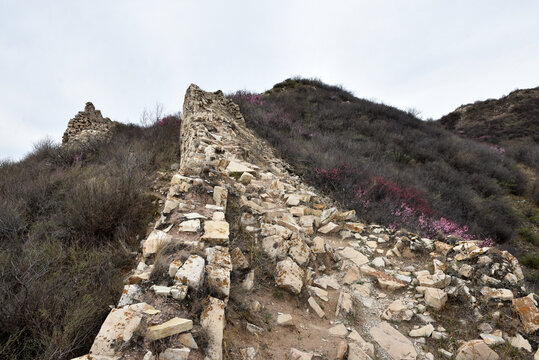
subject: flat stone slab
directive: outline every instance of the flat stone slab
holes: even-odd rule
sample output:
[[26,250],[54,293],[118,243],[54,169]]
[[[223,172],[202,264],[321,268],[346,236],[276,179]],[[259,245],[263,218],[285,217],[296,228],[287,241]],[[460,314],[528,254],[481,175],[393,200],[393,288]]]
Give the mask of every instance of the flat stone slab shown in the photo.
[[480,291],[483,296],[488,300],[499,300],[506,301],[513,300],[514,295],[512,291],[508,289],[502,289],[483,287]]
[[222,350],[223,334],[225,323],[225,303],[217,298],[209,297],[209,303],[201,314],[200,323],[202,327],[206,332],[208,340],[208,344],[206,350],[206,359],[213,360],[222,360]]
[[529,296],[513,299],[512,304],[515,311],[519,316],[526,332],[526,333],[530,334],[534,332],[539,329],[539,312],[534,300],[530,297],[534,295]]
[[228,165],[226,169],[227,172],[232,176],[240,176],[245,172],[254,174],[256,171],[253,169],[245,165],[240,162],[232,160]]
[[316,301],[313,297],[309,297],[308,302],[308,303],[315,313],[321,318],[322,318],[325,316],[325,312],[323,310]]
[[310,253],[310,249],[308,245],[301,239],[298,239],[290,241],[290,248],[288,253],[290,257],[294,259],[301,266],[305,264],[309,261]]
[[376,270],[366,265],[360,266],[360,270],[363,274],[375,277],[378,280],[380,287],[390,290],[396,290],[407,286],[407,283],[392,276],[384,272]]
[[473,340],[465,343],[458,349],[455,359],[458,360],[498,360],[499,358],[498,354],[489,348],[483,340]]
[[159,354],[159,360],[186,360],[189,358],[190,350],[189,348],[168,348],[163,352]]
[[382,322],[376,326],[370,329],[370,333],[374,340],[395,360],[415,360],[417,357],[417,353],[411,341],[388,323],[386,322]]
[[317,230],[321,233],[323,234],[327,234],[338,231],[340,228],[340,226],[332,222],[330,222]]
[[138,303],[118,309],[113,309],[109,314],[102,325],[100,330],[90,350],[90,356],[117,356],[116,350],[121,344],[129,342],[135,331],[139,325],[142,319],[142,311],[154,309],[153,307],[145,303]]
[[196,290],[199,289],[203,282],[204,276],[205,260],[201,257],[197,255],[191,255],[180,268],[176,273],[174,279],[178,282]]
[[179,224],[178,229],[178,231],[185,232],[196,232],[201,229],[201,224],[199,219],[195,219],[191,220],[187,220]]
[[210,264],[206,265],[206,287],[209,289],[219,297],[228,297],[230,293],[230,270],[215,263]]
[[153,230],[150,234],[146,240],[144,240],[143,247],[143,257],[147,257],[152,254],[155,254],[160,247],[166,245],[170,241],[172,237],[165,232],[160,230]]
[[204,234],[201,238],[202,240],[212,242],[219,244],[224,244],[228,243],[229,237],[229,226],[228,222],[224,221],[216,221],[210,220],[204,222]]
[[369,260],[365,255],[351,247],[346,247],[345,249],[340,251],[339,254],[343,257],[353,262],[355,265],[360,266],[364,265],[370,262],[369,261]]
[[290,258],[286,258],[286,259],[276,264],[276,275],[275,277],[277,285],[295,294],[299,294],[303,285],[303,277],[304,273],[302,269]]
[[290,246],[289,242],[284,240],[281,236],[277,235],[272,235],[262,239],[262,248],[269,257],[273,259],[280,259],[284,258],[287,254]]
[[192,320],[176,317],[162,324],[149,327],[147,331],[147,337],[152,341],[153,341],[191,330],[193,328],[193,324]]

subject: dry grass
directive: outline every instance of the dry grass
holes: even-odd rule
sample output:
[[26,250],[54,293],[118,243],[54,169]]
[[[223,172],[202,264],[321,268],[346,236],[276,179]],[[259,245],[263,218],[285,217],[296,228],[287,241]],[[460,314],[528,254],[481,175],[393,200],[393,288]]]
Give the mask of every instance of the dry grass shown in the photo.
[[178,160],[179,142],[179,123],[162,127],[154,126],[143,128],[132,125],[119,125],[109,144],[95,143],[83,148],[67,150],[49,141],[42,142],[24,159],[18,163],[6,162],[0,164],[0,301],[0,359],[69,359],[86,353],[109,310],[109,305],[116,303],[120,295],[124,273],[134,265],[130,252],[138,247],[138,242],[154,212],[154,199],[146,195],[149,191],[153,172]]

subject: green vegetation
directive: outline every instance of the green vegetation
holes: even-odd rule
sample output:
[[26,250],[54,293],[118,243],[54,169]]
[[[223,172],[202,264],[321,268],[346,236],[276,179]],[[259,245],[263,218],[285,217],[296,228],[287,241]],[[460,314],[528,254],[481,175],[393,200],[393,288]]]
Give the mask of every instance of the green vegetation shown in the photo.
[[527,254],[523,257],[522,262],[525,265],[531,268],[535,269],[539,269],[539,252],[535,252],[537,253],[533,253]]
[[521,239],[522,239],[530,243],[535,245],[539,245],[539,236],[532,228],[526,227],[522,227],[518,229],[518,233]]
[[144,127],[129,125],[118,125],[110,143],[96,143],[79,150],[67,150],[49,141],[38,144],[32,153],[19,162],[4,162],[0,164],[0,308],[0,359],[68,359],[86,354],[104,319],[110,310],[109,306],[117,302],[121,293],[125,272],[133,267],[134,258],[128,253],[138,247],[138,243],[153,215],[154,200],[149,194],[152,176],[158,170],[177,160],[179,151],[179,117],[176,121]]

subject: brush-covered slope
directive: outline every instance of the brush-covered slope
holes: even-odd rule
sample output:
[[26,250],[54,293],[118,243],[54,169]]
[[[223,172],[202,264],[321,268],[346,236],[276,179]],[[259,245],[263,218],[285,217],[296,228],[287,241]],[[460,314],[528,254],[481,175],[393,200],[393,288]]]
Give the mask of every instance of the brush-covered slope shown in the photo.
[[539,87],[530,89],[516,90],[499,99],[491,99],[461,106],[452,112],[442,117],[438,122],[445,128],[459,135],[490,146],[504,156],[517,163],[519,167],[528,179],[528,189],[520,196],[511,196],[512,204],[519,216],[520,222],[515,240],[520,253],[527,253],[521,258],[522,262],[535,270],[535,278],[539,278],[539,253],[535,250],[539,243],[539,96]]
[[50,141],[44,141],[22,160],[17,162],[5,161],[0,163],[0,305],[0,359],[69,359],[87,352],[104,319],[121,294],[125,272],[132,267],[134,258],[131,252],[138,247],[138,236],[145,234],[147,224],[153,217],[156,199],[148,194],[159,169],[178,159],[179,119],[169,120],[147,127],[117,124],[107,138],[108,142],[86,140],[83,146],[61,146]]
[[524,194],[527,188],[528,180],[514,161],[500,153],[493,147],[460,137],[444,129],[436,123],[422,121],[411,114],[392,107],[357,98],[340,87],[330,86],[316,80],[288,79],[262,94],[239,92],[230,96],[239,104],[248,125],[263,137],[269,140],[289,163],[310,182],[329,193],[348,207],[355,208],[360,218],[395,228],[405,227],[431,236],[490,239],[501,242],[512,239],[520,221],[506,194]]
[[[491,99],[461,106],[452,112],[444,116],[438,121],[444,128],[457,134],[486,144],[516,161],[533,172],[531,178],[535,178],[539,168],[539,87],[530,89],[516,90],[499,99]],[[536,188],[532,201],[539,205],[539,183],[535,182]]]
[[479,139],[484,139],[496,144],[505,140],[529,138],[535,142],[539,143],[539,87],[530,89],[517,90],[499,99],[491,99],[461,106],[452,112],[446,115],[439,120],[443,127],[456,132],[470,138]]

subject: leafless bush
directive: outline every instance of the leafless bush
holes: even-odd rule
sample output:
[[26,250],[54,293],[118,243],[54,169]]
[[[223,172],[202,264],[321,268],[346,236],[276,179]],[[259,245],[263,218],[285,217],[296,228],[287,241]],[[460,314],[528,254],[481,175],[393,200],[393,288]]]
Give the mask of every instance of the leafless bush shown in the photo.
[[178,120],[144,128],[132,125],[118,125],[108,143],[90,143],[83,148],[67,149],[47,140],[38,144],[35,149],[20,162],[0,162],[0,305],[0,358],[13,359],[69,359],[86,353],[109,310],[109,305],[117,301],[122,289],[123,269],[132,267],[132,260],[126,252],[137,248],[137,235],[142,235],[154,209],[151,200],[147,195],[153,172],[179,159],[179,117]]

